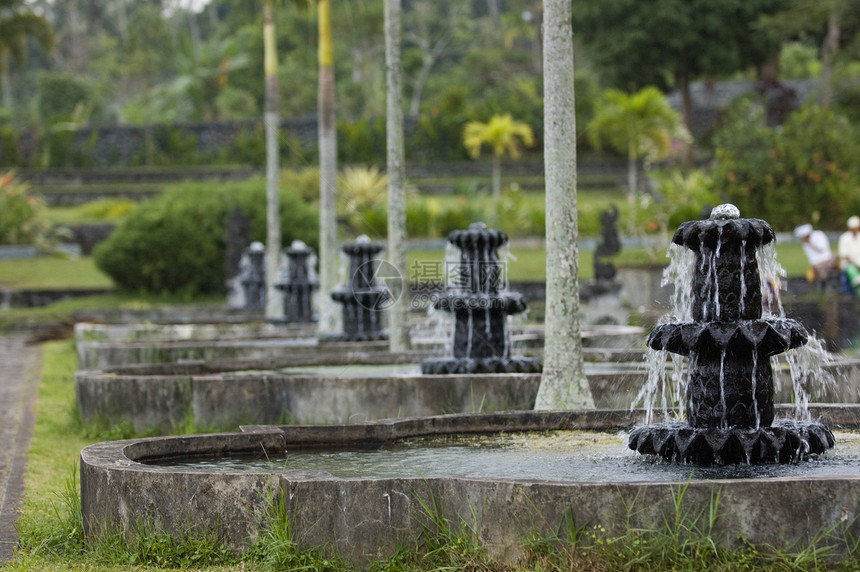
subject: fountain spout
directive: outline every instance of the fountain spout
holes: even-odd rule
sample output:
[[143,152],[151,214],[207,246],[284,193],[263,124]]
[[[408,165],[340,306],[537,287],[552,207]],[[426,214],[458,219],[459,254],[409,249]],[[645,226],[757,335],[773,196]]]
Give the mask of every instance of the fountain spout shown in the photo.
[[449,289],[435,301],[435,308],[453,313],[455,318],[453,357],[429,359],[422,362],[422,373],[429,374],[471,373],[502,373],[507,372],[528,373],[540,371],[540,362],[531,358],[510,356],[506,322],[509,315],[523,312],[527,306],[526,299],[519,293],[505,291],[501,265],[497,250],[509,241],[507,235],[500,230],[488,229],[484,223],[472,223],[468,229],[450,232],[448,241],[459,250],[460,256],[453,268],[448,268]]
[[770,357],[805,344],[809,338],[802,325],[791,319],[762,317],[761,279],[756,254],[758,248],[775,240],[775,234],[769,224],[759,219],[742,219],[735,205],[725,204],[713,210],[709,220],[684,222],[673,236],[673,243],[691,250],[695,256],[690,313],[692,321],[659,325],[649,336],[647,344],[652,350],[663,350],[689,357],[685,403],[686,424],[660,424],[637,428],[631,433],[629,447],[642,453],[655,454],[675,461],[725,464],[741,462],[791,462],[811,453],[820,453],[834,445],[833,435],[828,428],[818,423],[783,421],[774,423],[774,398],[773,375]]
[[388,339],[388,335],[384,328],[385,309],[390,301],[390,292],[376,282],[377,269],[380,261],[377,257],[384,247],[381,243],[373,242],[365,234],[353,241],[342,245],[342,251],[349,257],[349,272],[348,283],[330,293],[331,299],[342,305],[343,327],[343,334],[330,338],[346,341],[367,341]]

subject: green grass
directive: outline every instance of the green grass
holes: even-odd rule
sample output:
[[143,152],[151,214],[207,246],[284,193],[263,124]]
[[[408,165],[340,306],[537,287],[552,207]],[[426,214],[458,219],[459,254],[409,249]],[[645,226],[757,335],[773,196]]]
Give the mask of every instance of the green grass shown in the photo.
[[124,199],[110,198],[88,202],[80,205],[70,206],[50,207],[47,211],[48,220],[53,224],[67,226],[80,224],[117,223],[138,206],[136,202]]
[[[35,426],[28,456],[28,467],[25,479],[26,493],[19,522],[19,548],[14,559],[0,568],[4,570],[86,570],[91,571],[148,570],[174,567],[165,564],[187,562],[193,566],[196,558],[203,563],[229,559],[223,550],[205,539],[186,539],[181,542],[172,541],[157,533],[150,533],[138,546],[126,547],[116,535],[100,541],[90,541],[83,536],[78,483],[76,477],[80,450],[87,445],[103,440],[105,435],[86,436],[87,430],[80,422],[76,413],[74,373],[77,366],[72,341],[44,343],[42,376],[38,391]],[[213,571],[236,570],[233,565],[206,568]],[[138,563],[152,561],[156,566],[143,566]],[[229,561],[235,563],[235,558],[230,554]]]
[[12,289],[62,289],[66,288],[83,289],[101,289],[114,287],[111,279],[97,268],[92,258],[83,256],[79,257],[40,256],[32,258],[10,259],[0,259],[0,287]]
[[19,327],[28,327],[61,324],[69,324],[73,322],[75,313],[83,309],[99,310],[104,309],[118,309],[145,310],[162,305],[172,305],[211,302],[223,302],[224,298],[211,296],[192,299],[174,295],[146,295],[122,293],[111,293],[102,295],[91,296],[64,300],[47,306],[32,308],[14,308],[0,311],[0,333]]
[[[96,288],[112,288],[111,279],[95,267],[92,257],[65,258],[54,257],[40,257],[27,259],[0,260],[0,287],[15,289]],[[508,280],[513,281],[537,281],[545,279],[545,249],[539,248],[511,248],[511,257],[507,263]],[[441,250],[412,250],[408,253],[409,275],[411,280],[424,276],[427,281],[435,270],[441,270],[445,252]],[[808,263],[799,243],[785,243],[778,246],[778,260],[786,270],[789,276],[801,276],[805,274]],[[663,265],[668,262],[662,250],[652,253],[642,249],[625,249],[614,259],[616,264],[658,263]],[[593,251],[580,250],[580,278],[589,280],[593,275]]]

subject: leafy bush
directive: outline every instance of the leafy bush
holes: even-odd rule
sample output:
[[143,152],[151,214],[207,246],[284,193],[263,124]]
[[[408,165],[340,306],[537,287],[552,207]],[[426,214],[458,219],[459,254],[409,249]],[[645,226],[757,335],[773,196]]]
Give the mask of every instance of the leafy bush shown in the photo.
[[11,124],[0,125],[0,166],[9,167],[19,165],[23,163],[23,152],[19,134]]
[[346,221],[351,233],[364,234],[371,236],[387,236],[387,215],[386,210],[388,177],[375,166],[366,168],[362,167],[346,167],[338,178],[337,185],[337,208],[339,218]]
[[842,228],[846,218],[860,207],[856,191],[860,178],[855,160],[860,148],[856,129],[845,118],[817,105],[808,105],[792,113],[780,128],[767,127],[761,106],[745,99],[733,107],[725,125],[715,134],[716,160],[712,175],[716,188],[725,194],[727,199],[739,207],[743,215],[767,219],[777,230],[788,230],[801,223],[811,222],[823,228]]
[[82,76],[68,72],[43,72],[38,79],[36,104],[40,118],[48,124],[69,120],[76,113],[76,109],[81,105],[95,107],[96,96],[91,86]]
[[337,125],[338,133],[338,150],[339,160],[346,162],[367,163],[383,160],[386,156],[386,127],[384,118],[374,119],[360,119],[356,121],[339,121]]
[[[217,154],[215,161],[221,164],[245,164],[257,167],[263,167],[266,163],[265,133],[263,124],[257,126],[240,131],[232,143]],[[279,156],[283,164],[302,166],[316,162],[316,146],[306,147],[299,136],[293,135],[282,128],[279,132]]]
[[466,229],[472,222],[486,222],[486,213],[462,196],[456,206],[452,208],[444,209],[440,211],[436,220],[436,228],[439,235],[446,238],[451,231]]
[[11,173],[0,175],[0,244],[14,245],[23,244],[34,244],[41,247],[49,247],[52,242],[51,226],[47,218],[47,208],[41,197],[30,194],[28,185],[16,180]]
[[[163,195],[142,204],[123,221],[106,241],[97,246],[93,255],[99,268],[110,276],[118,286],[126,290],[156,293],[176,293],[186,295],[221,292],[225,288],[226,258],[225,234],[227,217],[235,206],[240,206],[251,221],[251,239],[263,241],[265,236],[265,181],[260,177],[245,182],[214,185],[209,182],[188,182],[171,186]],[[281,188],[280,207],[283,243],[287,244],[298,238],[313,246],[318,242],[318,214],[314,207],[304,202],[294,190]]]

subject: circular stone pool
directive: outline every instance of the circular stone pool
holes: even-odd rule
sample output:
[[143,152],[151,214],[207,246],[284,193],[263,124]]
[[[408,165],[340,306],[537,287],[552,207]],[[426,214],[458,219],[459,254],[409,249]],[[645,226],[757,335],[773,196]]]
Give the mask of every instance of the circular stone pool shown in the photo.
[[[303,546],[324,546],[360,565],[405,543],[415,544],[427,524],[426,505],[454,523],[464,521],[494,557],[514,562],[522,555],[523,538],[532,534],[552,535],[569,516],[578,526],[602,524],[609,532],[622,526],[653,528],[673,518],[680,507],[694,521],[715,508],[718,516],[710,532],[715,543],[734,547],[741,541],[784,548],[805,548],[825,530],[831,543],[860,536],[860,454],[854,429],[860,428],[860,406],[811,406],[811,414],[838,432],[837,449],[820,459],[779,467],[700,468],[652,461],[624,451],[624,432],[642,421],[642,411],[603,410],[449,415],[381,421],[354,425],[242,427],[242,432],[99,443],[81,451],[82,508],[88,534],[107,528],[133,535],[141,520],[166,531],[215,530],[226,544],[241,549],[253,542],[264,523],[262,516],[267,498],[284,499],[295,535]],[[258,455],[264,450],[274,465],[247,470],[175,465],[177,457],[217,459]],[[419,463],[412,455],[417,446],[435,442],[446,457]],[[790,407],[778,407],[777,416],[788,417]],[[577,475],[569,471],[576,464],[585,469]]]
[[456,477],[525,479],[570,482],[602,482],[609,479],[616,482],[669,482],[689,479],[795,478],[828,477],[860,473],[860,431],[835,431],[837,446],[824,455],[789,464],[771,464],[715,466],[699,466],[666,462],[659,459],[638,455],[627,447],[627,432],[558,431],[554,432],[506,433],[419,438],[373,447],[320,450],[314,448],[290,449],[281,453],[163,459],[146,463],[165,467],[202,469],[223,472],[246,471],[253,472],[324,471],[336,478],[371,478]]

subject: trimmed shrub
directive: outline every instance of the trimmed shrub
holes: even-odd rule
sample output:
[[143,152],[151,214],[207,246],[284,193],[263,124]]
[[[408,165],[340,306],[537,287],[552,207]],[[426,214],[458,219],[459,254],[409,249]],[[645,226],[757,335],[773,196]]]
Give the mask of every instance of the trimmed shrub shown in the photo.
[[[265,179],[255,178],[244,182],[216,184],[209,182],[188,182],[171,186],[163,195],[142,204],[123,221],[106,241],[97,246],[94,253],[96,265],[111,277],[121,289],[154,293],[171,293],[187,295],[224,292],[226,269],[226,219],[235,206],[240,206],[251,221],[251,235],[253,240],[265,241]],[[281,188],[280,205],[283,245],[299,239],[316,246],[318,233],[318,215],[316,208],[302,201],[296,191]]]

